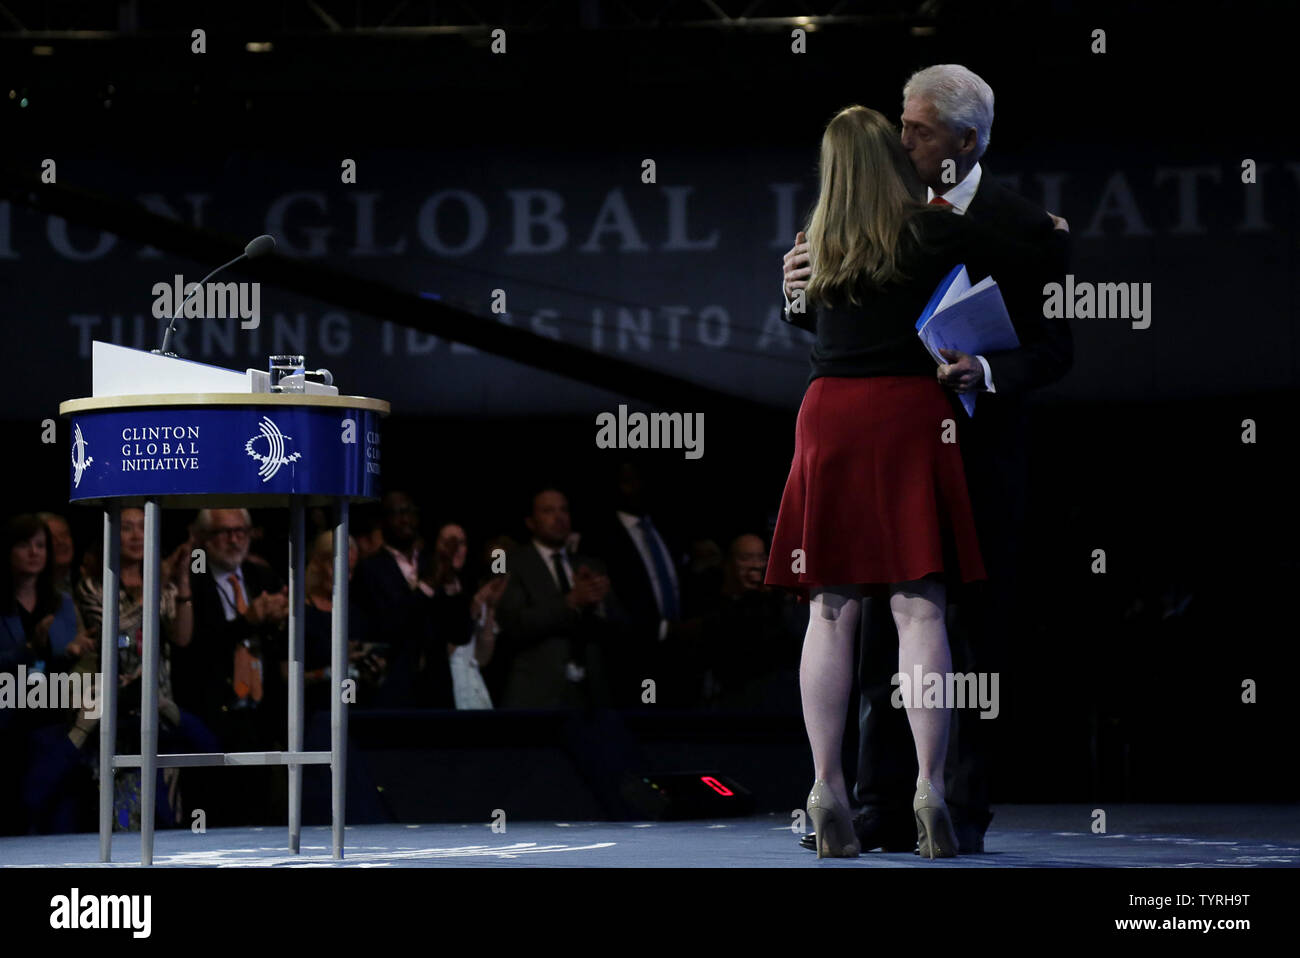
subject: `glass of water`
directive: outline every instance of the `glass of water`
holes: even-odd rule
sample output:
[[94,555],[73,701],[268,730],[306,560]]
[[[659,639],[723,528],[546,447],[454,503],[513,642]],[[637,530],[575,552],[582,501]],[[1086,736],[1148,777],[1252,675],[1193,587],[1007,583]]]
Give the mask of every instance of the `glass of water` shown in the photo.
[[[285,391],[285,386],[280,382],[287,376],[305,374],[305,357],[301,355],[286,354],[269,356],[270,387],[272,391]],[[289,391],[302,391],[302,381],[300,380],[295,384],[288,384]]]

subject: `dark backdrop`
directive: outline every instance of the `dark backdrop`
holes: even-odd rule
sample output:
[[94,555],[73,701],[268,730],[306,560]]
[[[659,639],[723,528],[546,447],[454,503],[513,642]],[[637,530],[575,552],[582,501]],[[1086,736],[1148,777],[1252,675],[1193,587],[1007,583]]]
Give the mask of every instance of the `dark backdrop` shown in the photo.
[[[53,55],[34,54],[35,38],[0,38],[0,105],[6,161],[29,176],[54,157],[61,183],[105,193],[238,238],[274,231],[284,252],[458,304],[485,323],[503,322],[593,350],[590,362],[619,356],[751,401],[707,413],[704,459],[666,450],[650,461],[680,529],[721,538],[770,525],[790,460],[793,420],[806,374],[806,339],[776,323],[780,258],[813,198],[819,133],[837,108],[860,102],[897,116],[902,82],[918,66],[960,61],[986,77],[998,95],[987,169],[1071,220],[1080,280],[1152,283],[1152,326],[1142,331],[1121,320],[1075,320],[1075,369],[1037,399],[1032,446],[1033,630],[1031,656],[1044,677],[1012,752],[1043,775],[1020,775],[1020,796],[1072,789],[1101,767],[1153,798],[1295,798],[1295,772],[1254,776],[1289,717],[1295,629],[1286,600],[1295,572],[1294,448],[1296,437],[1296,222],[1300,162],[1281,101],[1288,56],[1283,5],[1204,4],[1170,13],[1060,3],[907,7],[810,33],[808,55],[790,55],[788,27],[636,26],[578,16],[509,21],[508,55],[493,58],[475,36],[326,35],[286,14],[278,30],[237,7],[146,7],[148,30],[118,38],[49,41]],[[359,312],[264,285],[260,338],[213,323],[185,328],[185,354],[226,366],[260,365],[274,347],[299,345],[313,364],[331,366],[344,391],[390,398],[395,407],[384,449],[387,481],[413,490],[432,515],[459,515],[479,541],[498,531],[520,532],[521,495],[535,479],[557,477],[571,489],[578,528],[596,507],[611,453],[594,449],[595,415],[628,400],[684,413],[669,383],[653,395],[621,396]],[[67,445],[43,446],[40,425],[62,399],[89,394],[89,339],[154,346],[151,285],[181,272],[191,281],[212,267],[36,212],[11,188],[0,201],[0,312],[9,347],[0,351],[10,507],[66,507]],[[208,54],[189,53],[189,29],[207,24]],[[492,289],[506,289],[510,313],[493,317],[486,305]],[[1239,704],[1243,678],[1261,682],[1259,706]],[[1108,576],[1088,573],[1091,549],[1107,548]],[[358,184],[339,183],[341,159],[358,160]],[[1089,53],[1092,29],[1107,30],[1107,53]],[[642,184],[640,162],[655,159],[659,182]],[[1241,443],[1242,420],[1257,422],[1259,442]],[[1240,182],[1244,159],[1258,163],[1258,183]],[[247,53],[244,41],[270,38],[272,53]],[[96,519],[77,512],[78,533],[93,536]],[[1087,757],[1097,740],[1108,750],[1101,763]]]

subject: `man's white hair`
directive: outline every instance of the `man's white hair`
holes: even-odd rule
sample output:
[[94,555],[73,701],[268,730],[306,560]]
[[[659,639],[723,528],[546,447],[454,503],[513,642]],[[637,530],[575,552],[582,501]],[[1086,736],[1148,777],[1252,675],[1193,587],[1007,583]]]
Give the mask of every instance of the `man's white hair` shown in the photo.
[[[211,532],[213,527],[212,514],[214,510],[207,508],[199,510],[197,516],[197,523],[199,530],[205,534]],[[245,508],[236,510],[240,512],[243,519],[246,524],[251,526],[252,523],[250,511]]]
[[978,138],[973,158],[978,162],[987,148],[994,115],[994,95],[990,86],[975,73],[963,66],[955,64],[934,65],[916,72],[908,80],[903,89],[904,107],[909,99],[921,98],[933,104],[941,121],[960,134],[971,128],[975,129]]

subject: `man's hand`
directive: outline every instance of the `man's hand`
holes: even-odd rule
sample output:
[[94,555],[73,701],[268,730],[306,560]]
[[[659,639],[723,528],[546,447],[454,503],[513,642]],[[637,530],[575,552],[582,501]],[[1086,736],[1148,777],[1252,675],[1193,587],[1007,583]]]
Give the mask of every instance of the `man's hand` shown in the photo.
[[566,603],[573,609],[578,610],[595,605],[604,599],[610,588],[608,577],[594,572],[585,565],[578,568],[575,572],[572,588],[565,598]]
[[259,625],[266,623],[277,625],[287,620],[288,612],[287,586],[283,586],[279,593],[261,593],[249,603],[244,617],[252,624]]
[[957,350],[939,349],[940,355],[949,360],[949,364],[939,366],[937,372],[938,380],[941,384],[952,388],[960,394],[980,390],[984,385],[984,372],[982,364],[973,356]]
[[580,567],[574,575],[579,579],[586,579],[589,583],[596,604],[603,600],[610,590],[610,581],[607,575],[593,571],[585,565]]
[[1049,217],[1052,219],[1054,228],[1058,230],[1069,231],[1069,226],[1067,220],[1063,217],[1059,217],[1048,212]]
[[798,231],[796,239],[796,243],[783,257],[783,267],[784,287],[787,298],[793,299],[795,290],[806,288],[811,272],[809,246],[804,231]]

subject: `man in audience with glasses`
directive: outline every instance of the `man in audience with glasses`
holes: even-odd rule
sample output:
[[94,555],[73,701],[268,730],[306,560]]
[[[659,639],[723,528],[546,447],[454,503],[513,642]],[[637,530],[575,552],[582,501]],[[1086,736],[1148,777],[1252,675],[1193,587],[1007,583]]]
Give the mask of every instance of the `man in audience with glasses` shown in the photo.
[[[206,572],[191,575],[194,609],[193,641],[173,661],[173,681],[179,704],[198,715],[217,735],[225,752],[279,750],[285,737],[284,691],[280,689],[278,668],[264,668],[264,662],[276,662],[288,616],[287,588],[268,564],[249,560],[251,518],[247,509],[203,509],[197,516],[197,538],[205,551]],[[202,791],[208,794],[208,823],[210,827],[260,823],[276,815],[271,797],[277,770],[261,767],[233,772],[226,769],[213,770],[217,775],[205,775]]]

